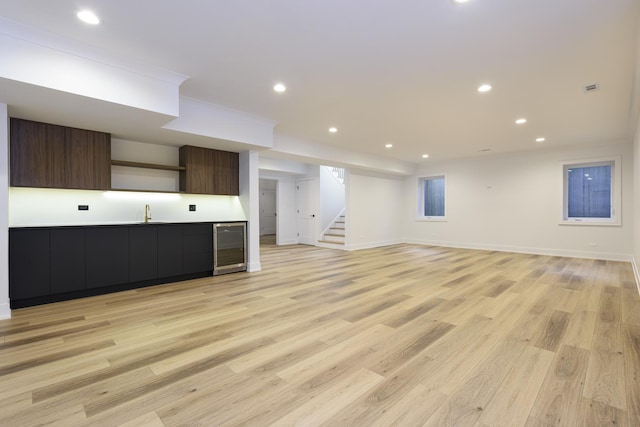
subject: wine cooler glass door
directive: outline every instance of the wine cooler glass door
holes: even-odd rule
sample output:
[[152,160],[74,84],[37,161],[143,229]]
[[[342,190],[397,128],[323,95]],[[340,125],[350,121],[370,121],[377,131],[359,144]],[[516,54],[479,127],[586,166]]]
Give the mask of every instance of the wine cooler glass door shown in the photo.
[[214,275],[246,270],[246,223],[220,223],[214,225]]

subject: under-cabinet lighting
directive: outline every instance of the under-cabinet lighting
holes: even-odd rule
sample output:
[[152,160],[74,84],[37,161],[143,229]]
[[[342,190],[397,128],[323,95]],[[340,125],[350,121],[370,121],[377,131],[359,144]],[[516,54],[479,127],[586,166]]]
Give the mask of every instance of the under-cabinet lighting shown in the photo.
[[145,192],[123,191],[107,191],[102,194],[106,198],[114,200],[127,200],[131,201],[133,200],[142,202],[151,201],[175,201],[180,200],[181,196],[179,193],[167,193]]

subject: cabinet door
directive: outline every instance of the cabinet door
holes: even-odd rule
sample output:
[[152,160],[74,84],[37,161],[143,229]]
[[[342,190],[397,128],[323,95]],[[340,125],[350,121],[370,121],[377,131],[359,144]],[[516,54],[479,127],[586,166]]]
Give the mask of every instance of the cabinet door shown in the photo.
[[110,143],[110,134],[74,128],[66,128],[66,153],[65,158],[66,188],[89,189],[97,189],[108,190],[111,186],[111,171],[110,158],[111,154]]
[[162,278],[181,275],[183,271],[183,254],[182,225],[158,225],[158,277]]
[[211,223],[203,223],[199,224],[183,224],[183,273],[188,274],[204,272],[213,270],[213,229]]
[[213,159],[212,150],[199,147],[187,146],[182,146],[179,151],[180,161],[180,165],[185,167],[185,171],[180,171],[180,190],[188,193],[197,194],[214,194]]
[[88,228],[86,231],[86,288],[93,288],[101,287],[125,283],[129,281],[129,246],[128,227],[124,226],[120,227],[102,227]]
[[50,290],[49,279],[50,247],[50,235],[48,229],[10,229],[9,234],[9,295],[11,300],[17,300],[48,295]]
[[239,195],[239,157],[238,153],[222,151],[190,146],[181,146],[180,151],[180,165],[185,167],[185,170],[180,172],[180,190],[189,193],[227,195]]
[[85,289],[85,230],[81,228],[64,228],[60,229],[51,229],[50,233],[51,245],[50,288],[52,294],[76,291]]
[[131,226],[129,229],[130,270],[130,281],[135,282],[155,279],[158,275],[158,253],[157,249],[158,243],[158,237],[157,232],[158,226],[154,225],[141,225],[139,226]]
[[65,128],[58,126],[25,120],[12,118],[10,122],[10,172],[11,186],[42,187],[65,188]]
[[111,176],[110,167],[110,134],[12,118],[10,123],[11,169],[11,186],[46,187],[51,188],[110,189]]
[[221,195],[239,195],[239,157],[238,153],[215,150],[211,150],[213,153],[213,160],[214,186],[213,193]]

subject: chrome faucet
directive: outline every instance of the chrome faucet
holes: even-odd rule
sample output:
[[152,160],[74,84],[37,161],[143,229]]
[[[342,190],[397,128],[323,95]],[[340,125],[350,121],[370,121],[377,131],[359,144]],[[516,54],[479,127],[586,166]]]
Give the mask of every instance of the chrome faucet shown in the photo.
[[148,223],[152,218],[151,219],[150,209],[150,205],[148,204],[145,205],[145,210],[144,223]]

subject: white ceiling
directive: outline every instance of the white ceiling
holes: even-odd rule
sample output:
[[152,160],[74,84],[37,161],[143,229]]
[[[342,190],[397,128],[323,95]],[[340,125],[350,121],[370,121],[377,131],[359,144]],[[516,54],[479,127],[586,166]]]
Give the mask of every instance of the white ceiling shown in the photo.
[[[422,163],[421,153],[429,153],[430,160],[477,155],[488,147],[494,152],[518,151],[570,144],[619,142],[630,138],[635,110],[634,87],[639,0],[473,0],[458,6],[447,0],[333,0],[313,1],[291,0],[106,0],[0,0],[0,17],[55,34],[74,43],[86,44],[130,61],[140,62],[191,76],[181,87],[181,94],[274,120],[276,132],[315,142]],[[101,25],[91,28],[74,17],[80,7],[92,9],[103,19]],[[491,93],[479,94],[475,89],[485,81],[493,86]],[[283,94],[276,94],[271,87],[281,80],[289,89]],[[600,91],[585,94],[584,84],[599,83]],[[518,127],[513,121],[522,116],[529,121]],[[548,138],[542,145],[534,141],[539,135]],[[329,126],[337,126],[338,134],[328,134]],[[393,143],[393,149],[384,149],[385,143]]]

